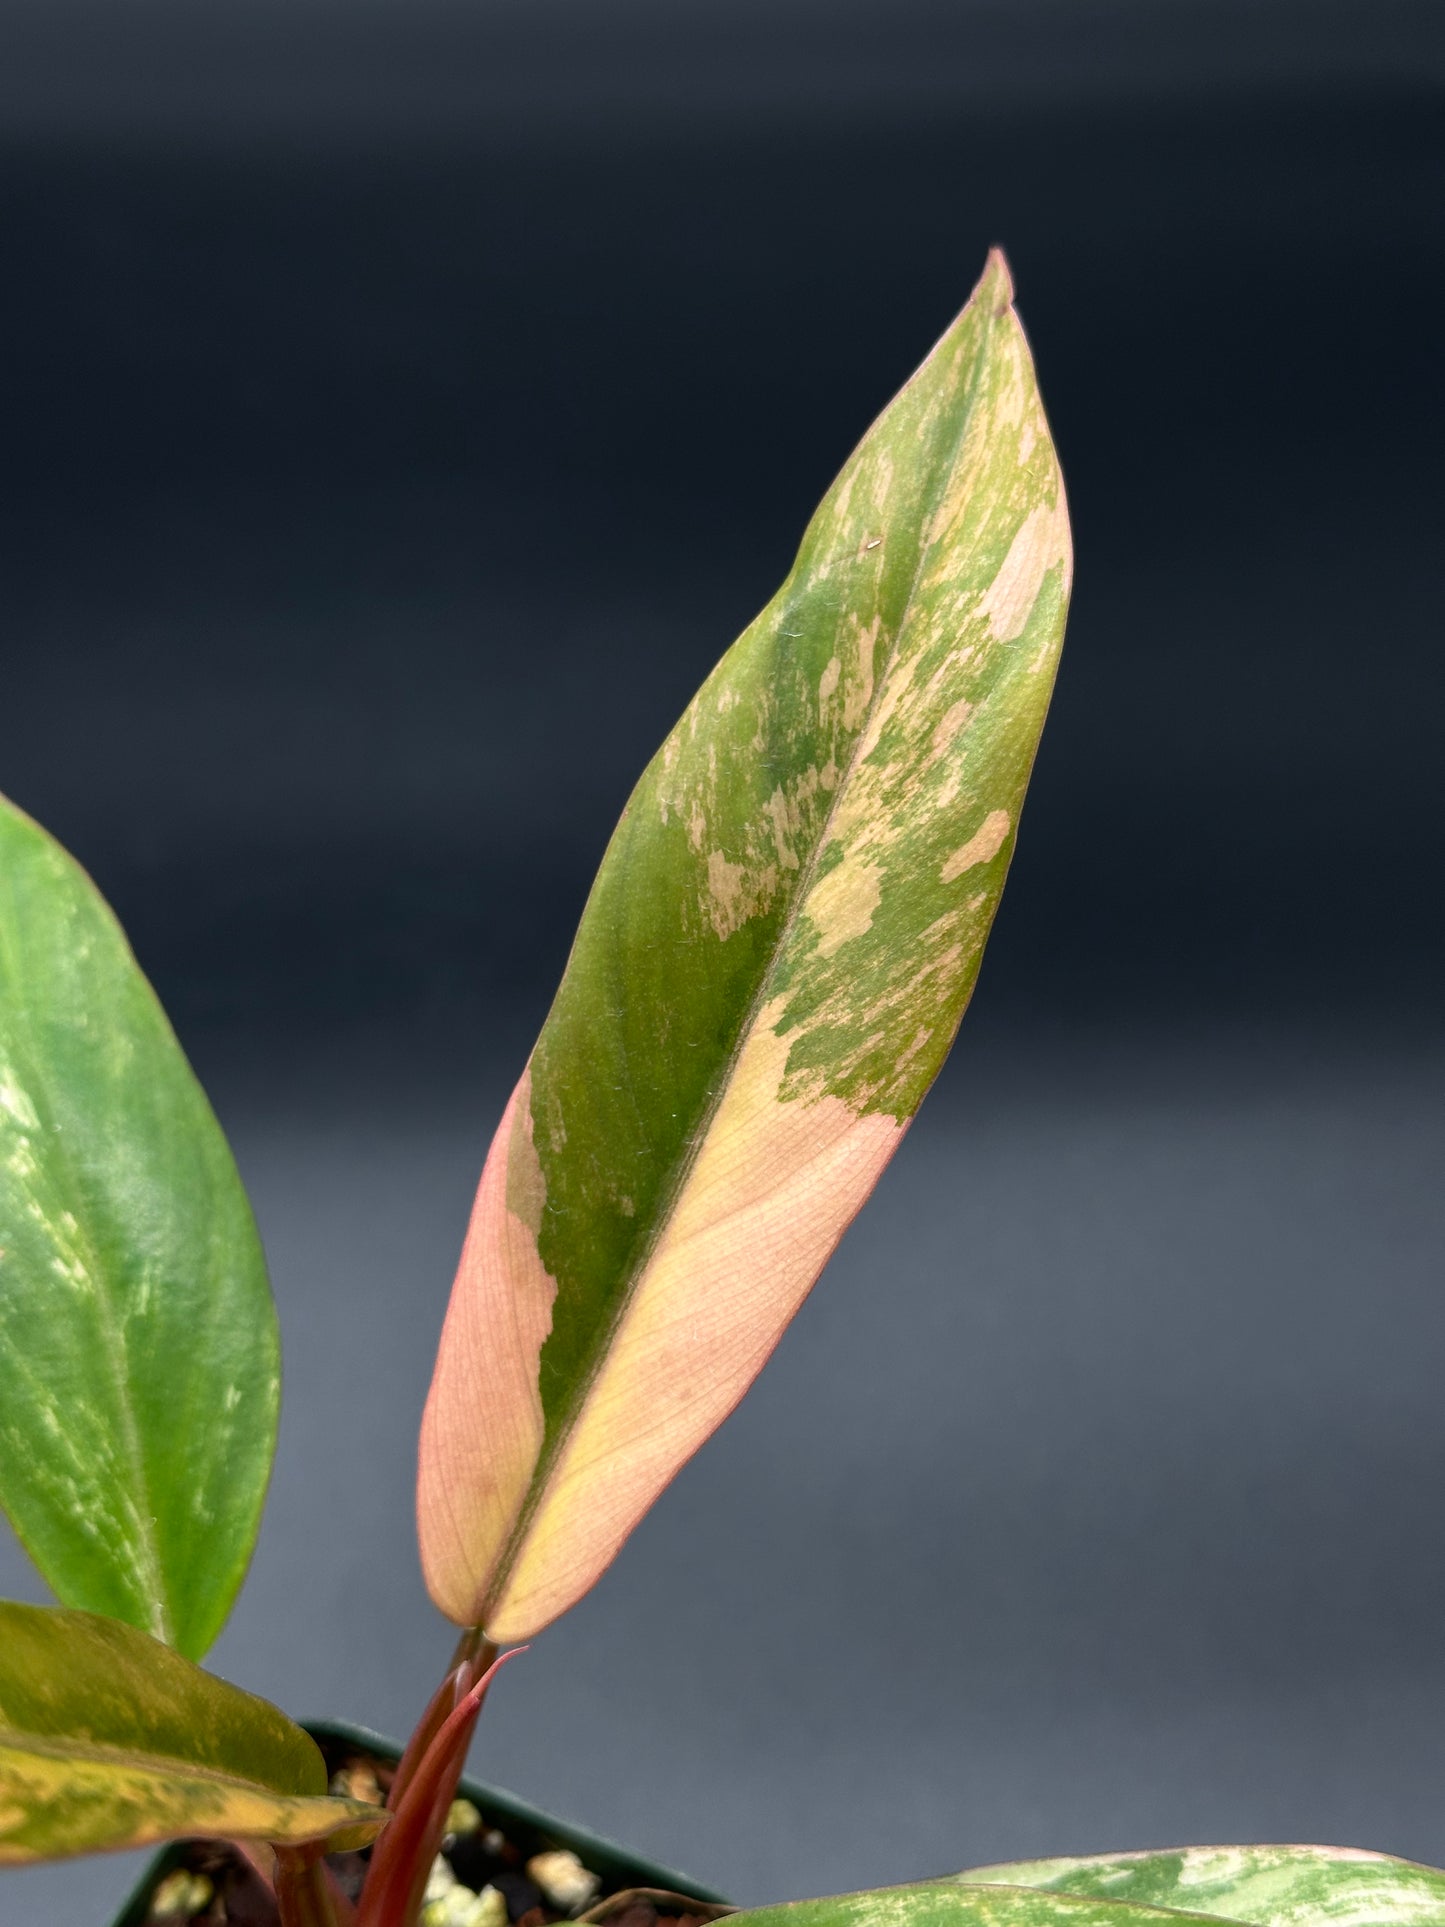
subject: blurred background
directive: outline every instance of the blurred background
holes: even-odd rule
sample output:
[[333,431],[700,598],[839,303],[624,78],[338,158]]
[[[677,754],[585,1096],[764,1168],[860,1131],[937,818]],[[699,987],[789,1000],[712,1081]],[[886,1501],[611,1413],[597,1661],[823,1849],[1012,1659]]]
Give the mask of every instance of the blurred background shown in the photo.
[[[297,1712],[407,1728],[451,1646],[418,1581],[410,1510],[415,1428],[471,1192],[493,1124],[551,995],[591,873],[632,780],[711,663],[778,584],[812,505],[856,438],[963,301],[993,241],[1008,249],[1072,495],[1079,564],[1071,638],[1007,896],[962,1042],[896,1164],[746,1405],[665,1497],[597,1591],[508,1674],[486,1709],[472,1768],[752,1902],[882,1883],[1020,1855],[1220,1839],[1328,1839],[1445,1861],[1443,1247],[1441,303],[1445,301],[1445,18],[1432,0],[657,0],[211,0],[0,3],[1,785],[80,855],[120,912],[231,1132],[269,1247],[288,1357],[281,1453],[254,1571],[214,1665]],[[126,1860],[4,1877],[0,1921],[104,1927],[136,1869]],[[0,1591],[41,1597],[12,1542],[0,1541]]]

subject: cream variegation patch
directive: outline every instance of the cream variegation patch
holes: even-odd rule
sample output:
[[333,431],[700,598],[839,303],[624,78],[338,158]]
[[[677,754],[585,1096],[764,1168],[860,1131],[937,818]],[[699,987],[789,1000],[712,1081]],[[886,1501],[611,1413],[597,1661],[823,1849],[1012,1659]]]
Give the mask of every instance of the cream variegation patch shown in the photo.
[[990,811],[975,834],[946,860],[939,874],[942,883],[952,883],[972,868],[991,861],[1003,847],[1012,825],[1009,811],[999,809]]
[[1066,568],[1071,551],[1067,514],[1060,489],[1052,501],[1038,503],[1023,520],[1010,545],[1000,569],[976,605],[975,614],[985,619],[996,642],[1015,641],[1025,630],[1046,578],[1053,569]]
[[822,878],[806,898],[806,912],[817,932],[817,956],[831,958],[846,942],[869,931],[881,898],[883,874],[881,866],[869,860],[845,856],[844,860]]
[[707,912],[709,921],[718,938],[724,941],[753,917],[765,911],[770,906],[777,889],[779,874],[776,863],[766,863],[756,867],[728,859],[722,851],[714,850],[709,855],[707,869]]

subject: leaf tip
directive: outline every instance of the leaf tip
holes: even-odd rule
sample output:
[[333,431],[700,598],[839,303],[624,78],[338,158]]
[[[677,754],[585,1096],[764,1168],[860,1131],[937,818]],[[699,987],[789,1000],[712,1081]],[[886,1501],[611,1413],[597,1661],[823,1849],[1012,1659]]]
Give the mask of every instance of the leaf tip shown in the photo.
[[1001,247],[995,246],[988,251],[984,269],[976,286],[973,298],[996,318],[1001,318],[1011,309],[1014,298],[1014,283],[1005,255]]

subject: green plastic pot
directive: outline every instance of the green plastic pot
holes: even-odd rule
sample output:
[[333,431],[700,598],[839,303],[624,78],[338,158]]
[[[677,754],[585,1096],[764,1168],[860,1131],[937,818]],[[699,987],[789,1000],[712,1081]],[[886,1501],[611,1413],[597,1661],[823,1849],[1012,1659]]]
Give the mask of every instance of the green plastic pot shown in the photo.
[[[510,1792],[464,1777],[458,1792],[473,1802],[487,1819],[498,1823],[527,1855],[551,1849],[567,1848],[603,1880],[603,1892],[631,1888],[660,1889],[713,1906],[729,1904],[725,1897],[686,1875],[663,1866],[600,1835],[546,1813]],[[400,1759],[401,1748],[391,1741],[364,1728],[342,1723],[307,1723],[306,1730],[324,1747],[340,1744],[394,1763]],[[178,1842],[159,1853],[147,1869],[116,1922],[114,1927],[146,1927],[151,1893],[164,1874],[183,1861],[186,1848]]]

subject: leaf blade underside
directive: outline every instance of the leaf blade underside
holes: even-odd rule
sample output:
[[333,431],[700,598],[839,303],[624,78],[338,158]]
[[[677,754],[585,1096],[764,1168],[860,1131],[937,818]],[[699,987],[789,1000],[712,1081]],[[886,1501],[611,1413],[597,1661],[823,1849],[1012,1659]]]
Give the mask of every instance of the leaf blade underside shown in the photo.
[[329,1796],[320,1750],[279,1709],[214,1677],[148,1635],[98,1615],[0,1601],[0,1866],[143,1846],[191,1834],[254,1838],[282,1845],[325,1839],[360,1845],[386,1824],[376,1809]]
[[265,1265],[249,1205],[220,1127],[115,919],[82,869],[25,813],[0,798],[0,1500],[25,1546],[62,1603],[119,1617],[198,1658],[214,1640],[246,1571],[269,1475],[279,1404],[279,1344]]
[[1216,1915],[1258,1927],[1435,1927],[1445,1923],[1445,1872],[1366,1850],[1302,1845],[1213,1846],[1001,1864],[969,1871],[957,1877],[962,1884],[999,1883],[1055,1892],[1067,1892]]
[[1072,562],[1062,484],[1002,257],[993,256],[969,305],[858,447],[811,523],[784,587],[717,667],[636,787],[597,876],[556,1001],[499,1129],[482,1176],[423,1423],[417,1517],[428,1587],[443,1612],[504,1642],[529,1636],[583,1594],[673,1474],[738,1403],[876,1180],[946,1054],[970,993],[1003,882],[1061,642]]

